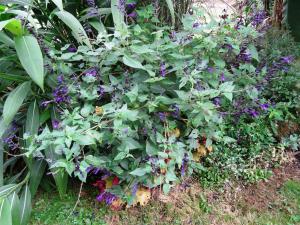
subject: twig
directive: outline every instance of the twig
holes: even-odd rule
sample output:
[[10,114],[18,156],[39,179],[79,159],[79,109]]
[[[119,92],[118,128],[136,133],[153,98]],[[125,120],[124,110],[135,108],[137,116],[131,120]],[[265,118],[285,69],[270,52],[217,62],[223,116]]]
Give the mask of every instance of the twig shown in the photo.
[[80,188],[77,200],[71,212],[70,213],[67,218],[68,219],[72,214],[73,213],[80,202],[81,192],[82,192],[83,182],[81,182]]

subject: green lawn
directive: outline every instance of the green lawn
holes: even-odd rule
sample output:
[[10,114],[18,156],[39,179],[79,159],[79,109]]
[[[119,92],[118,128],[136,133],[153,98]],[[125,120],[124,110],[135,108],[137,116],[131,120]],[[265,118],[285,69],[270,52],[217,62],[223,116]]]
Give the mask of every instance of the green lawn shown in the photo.
[[145,207],[138,207],[118,212],[114,212],[95,201],[93,197],[97,193],[88,193],[89,191],[85,190],[79,205],[73,213],[71,213],[77,199],[77,193],[69,192],[65,199],[61,200],[56,193],[45,193],[38,195],[35,201],[31,224],[71,225],[95,224],[93,225],[112,224],[139,224],[219,224],[232,224],[275,225],[293,225],[300,224],[300,182],[291,180],[287,180],[284,184],[275,194],[276,198],[266,209],[258,208],[246,202],[243,196],[234,201],[228,201],[226,194],[217,191],[217,200],[210,200],[212,193],[208,192],[192,193],[192,189],[178,194],[174,193],[172,197],[177,200],[163,203],[158,201],[153,201]]

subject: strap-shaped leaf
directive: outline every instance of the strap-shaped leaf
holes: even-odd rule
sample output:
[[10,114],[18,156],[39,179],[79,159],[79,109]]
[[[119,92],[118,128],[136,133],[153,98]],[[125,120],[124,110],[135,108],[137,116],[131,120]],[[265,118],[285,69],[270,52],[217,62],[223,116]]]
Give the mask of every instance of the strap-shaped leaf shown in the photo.
[[39,45],[35,37],[31,36],[23,36],[15,38],[15,46],[19,60],[20,60],[22,65],[33,81],[43,90],[44,90],[44,67],[43,56]]
[[23,32],[21,22],[19,19],[13,19],[15,18],[4,21],[1,21],[0,24],[0,31],[4,28],[5,28],[15,35],[18,36],[22,35]]
[[42,159],[33,159],[32,164],[30,171],[30,176],[29,187],[31,195],[34,196],[36,193],[39,186],[44,173],[46,168],[47,163]]
[[60,10],[62,11],[63,9],[63,5],[62,0],[52,0],[52,1],[59,9]]
[[30,79],[29,77],[25,76],[24,76],[13,74],[4,73],[0,72],[0,79],[7,80],[7,81],[11,81],[15,82],[22,83],[26,81],[29,81]]
[[31,103],[27,112],[26,124],[25,129],[26,133],[31,134],[29,135],[34,135],[38,133],[39,123],[39,110],[37,101],[36,100]]
[[10,208],[10,206],[7,199],[6,198],[2,200],[1,199],[0,208],[0,224],[7,225],[12,225],[12,218]]
[[26,6],[31,5],[32,5],[32,0],[4,0],[0,2],[3,4],[17,4]]
[[13,225],[20,225],[20,200],[16,192],[13,193],[13,194],[9,196],[10,208],[11,213],[12,217],[12,221]]
[[0,31],[0,42],[4,43],[5,44],[10,47],[14,47],[14,41],[9,37],[2,31]]
[[170,11],[172,20],[172,25],[175,26],[175,13],[174,6],[172,0],[166,0],[166,2]]
[[31,202],[31,194],[28,186],[26,185],[22,194],[20,201],[21,208],[20,221],[20,225],[27,225],[30,218],[31,213],[32,209]]
[[26,18],[34,28],[36,31],[38,28],[38,26],[34,19],[29,12],[23,11],[24,10],[20,10],[10,9],[12,10],[8,10],[5,12],[17,15],[21,18]]
[[121,0],[111,0],[111,10],[113,18],[114,25],[116,30],[120,32],[125,31],[126,31],[126,25],[124,21],[124,11],[123,13],[120,9],[119,2]]
[[55,15],[57,15],[72,31],[73,36],[75,37],[78,42],[86,44],[87,46],[91,48],[91,45],[88,37],[83,27],[79,21],[70,13],[66,11],[60,11],[55,13]]
[[30,82],[26,82],[20,85],[10,93],[6,100],[4,104],[3,113],[3,120],[4,124],[9,125],[7,124],[11,123],[15,115],[21,106],[26,97],[29,92],[31,87]]
[[11,193],[19,186],[16,184],[7,184],[9,185],[5,185],[1,187],[0,188],[0,199],[4,197],[10,193]]

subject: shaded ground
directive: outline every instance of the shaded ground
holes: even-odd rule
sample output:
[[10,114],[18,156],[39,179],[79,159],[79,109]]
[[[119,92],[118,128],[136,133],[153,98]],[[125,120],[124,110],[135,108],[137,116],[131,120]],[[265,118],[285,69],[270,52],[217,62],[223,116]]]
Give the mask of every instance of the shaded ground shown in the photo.
[[38,196],[34,206],[34,210],[31,224],[49,224],[53,225],[62,223],[66,225],[71,224],[92,224],[97,225],[106,224],[119,225],[162,224],[212,224],[221,225],[248,224],[263,225],[300,224],[300,164],[297,159],[300,155],[292,157],[284,166],[273,170],[273,175],[269,180],[246,186],[239,184],[226,183],[220,190],[203,190],[195,179],[187,181],[185,186],[189,185],[189,188],[178,187],[168,196],[164,196],[157,190],[153,195],[153,200],[145,207],[137,207],[118,212],[113,212],[94,200],[96,194],[93,189],[85,188],[81,201],[74,213],[71,213],[77,199],[77,193],[70,192],[62,202],[57,194],[49,193],[44,193]]

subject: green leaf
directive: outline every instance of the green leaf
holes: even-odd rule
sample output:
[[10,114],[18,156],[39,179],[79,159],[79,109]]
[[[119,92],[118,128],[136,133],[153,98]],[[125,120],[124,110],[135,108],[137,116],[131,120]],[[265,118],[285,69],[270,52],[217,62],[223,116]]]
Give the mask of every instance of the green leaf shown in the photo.
[[6,29],[16,36],[20,36],[23,35],[23,30],[22,25],[20,20],[14,19],[12,21],[5,26],[5,30]]
[[4,43],[5,44],[10,47],[14,47],[14,41],[2,31],[0,31],[0,42]]
[[62,0],[52,0],[52,1],[59,9],[59,10],[63,11],[63,5]]
[[16,20],[17,19],[8,19],[10,20],[0,21],[0,31],[4,28],[10,23]]
[[251,57],[258,61],[259,61],[259,55],[256,48],[253,44],[252,44],[248,46],[249,51],[251,55]]
[[21,207],[20,221],[20,225],[27,225],[29,221],[31,213],[32,208],[31,203],[31,194],[28,186],[26,185],[23,192],[21,196],[20,203]]
[[34,135],[38,133],[39,125],[39,107],[37,102],[36,100],[31,103],[27,112],[26,122],[25,129],[26,133],[30,135]]
[[133,68],[140,69],[141,69],[145,70],[144,66],[138,61],[126,55],[123,58],[123,63],[128,66]]
[[11,81],[19,83],[22,83],[26,81],[28,81],[31,79],[28,77],[19,75],[4,73],[0,72],[0,78],[4,80]]
[[0,207],[0,224],[3,225],[12,225],[12,219],[10,207],[9,203],[7,199],[3,199],[1,202]]
[[12,224],[15,225],[20,225],[20,218],[21,220],[20,215],[21,210],[20,207],[20,200],[16,192],[13,193],[13,194],[9,196],[10,208],[11,213],[12,217]]
[[87,163],[96,167],[100,167],[104,165],[107,161],[107,159],[103,157],[96,156],[90,155],[89,155],[85,157],[85,160]]
[[4,197],[14,191],[18,186],[19,185],[13,184],[7,184],[9,185],[5,185],[1,187],[0,188],[0,200],[3,196]]
[[39,186],[44,173],[46,168],[47,163],[42,159],[33,159],[33,162],[31,166],[30,167],[30,175],[29,186],[30,192],[32,196],[33,197],[36,193]]
[[43,90],[44,90],[44,67],[43,56],[39,45],[35,37],[31,36],[23,36],[15,38],[15,45],[18,57],[21,62],[22,65],[33,81]]
[[172,20],[172,25],[175,26],[175,13],[174,6],[172,0],[166,0],[166,2],[170,11]]
[[163,191],[166,196],[170,191],[170,184],[165,183],[163,186]]
[[72,31],[73,36],[74,36],[79,43],[83,43],[87,45],[88,47],[92,48],[91,44],[87,35],[83,27],[79,21],[70,13],[66,11],[60,11],[55,13],[55,15],[57,15],[59,19],[61,19]]
[[124,21],[124,14],[119,8],[119,0],[111,0],[111,10],[113,18],[113,20],[116,31],[118,31],[122,33],[127,31],[127,29],[126,25]]
[[7,125],[11,123],[15,115],[21,106],[31,88],[30,82],[26,82],[20,85],[10,93],[6,100],[4,104],[3,113],[3,122]]
[[146,153],[150,156],[157,155],[158,151],[158,149],[153,145],[149,142],[147,140],[146,145]]
[[138,168],[134,170],[131,172],[130,173],[131,175],[138,176],[143,176],[151,171],[151,167],[148,167],[144,168]]

